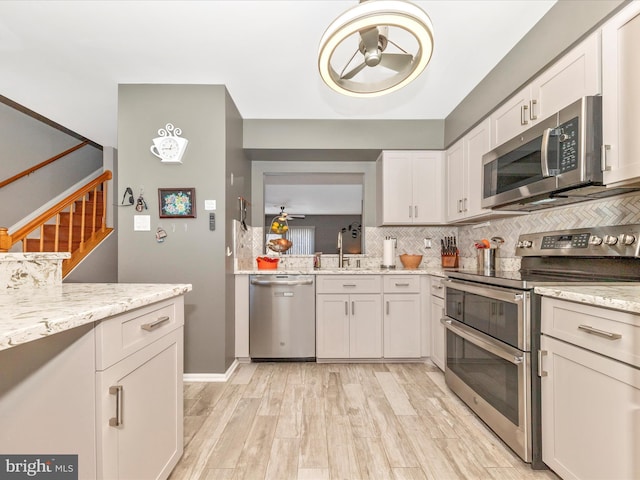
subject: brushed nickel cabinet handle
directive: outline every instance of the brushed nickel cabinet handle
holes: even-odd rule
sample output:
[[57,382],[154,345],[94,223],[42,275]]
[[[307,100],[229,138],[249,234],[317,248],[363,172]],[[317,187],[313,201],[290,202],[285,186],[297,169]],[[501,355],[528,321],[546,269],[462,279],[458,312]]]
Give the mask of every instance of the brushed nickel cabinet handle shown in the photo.
[[467,205],[468,198],[467,200],[466,196],[463,200],[463,212],[466,212],[468,210]]
[[352,315],[355,315],[355,301],[352,301]]
[[414,207],[414,218],[418,218],[418,207],[416,204]]
[[389,303],[391,302],[387,301],[386,304],[386,314],[389,315],[390,309]]
[[529,108],[528,105],[522,105],[521,108],[521,125],[528,125],[527,112]]
[[348,306],[348,302],[346,300],[345,303],[345,316],[348,316],[349,314]]
[[115,386],[109,386],[109,394],[116,396],[116,416],[109,419],[109,425],[115,427],[123,425],[122,416],[122,408],[123,392],[123,388],[120,384]]
[[543,350],[538,350],[538,376],[540,377],[544,377],[548,375],[548,372],[547,372],[543,370],[542,359],[543,356],[547,355],[548,352]]
[[536,99],[532,99],[530,102],[530,108],[529,117],[531,120],[535,120],[538,118],[536,114],[535,113],[535,106],[537,105],[537,101]]
[[358,285],[354,284],[343,284],[343,287],[355,287]]
[[398,287],[409,287],[410,285],[410,283],[397,283],[396,281],[395,286]]
[[612,167],[607,165],[607,151],[611,149],[611,145],[607,145],[603,144],[601,147],[601,169],[604,173],[604,171],[610,171]]
[[145,330],[146,331],[151,331],[165,323],[169,321],[171,317],[167,316],[163,316],[161,317],[160,317],[156,320],[152,322],[141,325],[141,329]]
[[588,325],[578,325],[578,329],[590,334],[596,335],[611,340],[615,340],[619,339],[623,336],[620,334],[609,332],[603,330],[597,329]]
[[413,206],[409,205],[409,218],[412,218],[412,207]]

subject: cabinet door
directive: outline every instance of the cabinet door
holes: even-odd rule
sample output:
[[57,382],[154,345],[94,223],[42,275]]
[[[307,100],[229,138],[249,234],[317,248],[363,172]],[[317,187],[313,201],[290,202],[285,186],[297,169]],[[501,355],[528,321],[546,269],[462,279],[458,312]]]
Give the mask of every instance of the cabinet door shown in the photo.
[[588,478],[628,480],[640,478],[640,463],[637,456],[640,427],[640,370],[552,338],[542,334],[541,348],[544,352],[542,367],[547,376],[542,376],[542,437],[543,461],[564,479],[581,479]]
[[412,179],[413,205],[412,219],[414,224],[437,224],[444,223],[444,190],[443,186],[444,170],[444,156],[442,151],[421,151],[419,152],[413,152],[412,173],[410,175]]
[[[183,447],[183,390],[182,386],[183,358],[183,327],[180,327],[146,347],[127,357],[102,372],[97,372],[96,384],[98,440],[98,478],[111,479],[115,478],[130,479],[166,479],[182,455]],[[121,394],[117,395],[110,387],[121,387]],[[120,419],[120,425],[111,425],[110,419]]]
[[349,358],[382,358],[382,315],[381,296],[372,294],[368,295],[350,295],[350,308],[351,314],[349,334]]
[[377,170],[379,185],[378,191],[379,195],[378,202],[378,224],[409,224],[413,222],[413,208],[412,173],[412,159],[409,151],[384,151],[378,161]]
[[454,221],[463,218],[464,214],[463,210],[464,186],[466,181],[465,176],[464,155],[463,140],[460,140],[446,151],[446,182],[447,186],[446,201],[447,221]]
[[482,156],[489,151],[491,121],[486,119],[464,137],[465,177],[465,186],[466,190],[463,197],[463,209],[464,217],[468,218],[477,216],[492,212],[488,209],[481,208],[482,194],[483,169],[482,162]]
[[604,173],[604,182],[609,186],[617,184],[621,185],[633,181],[637,181],[640,176],[640,123],[638,113],[640,109],[640,59],[637,53],[637,47],[640,43],[640,2],[632,2],[605,24],[602,30],[603,112],[603,143],[608,146],[606,153],[606,167]]
[[509,140],[530,127],[531,123],[529,116],[530,89],[528,85],[510,98],[490,116],[491,120],[491,130],[492,134],[491,149]]
[[421,333],[420,300],[420,294],[389,294],[384,296],[383,334],[384,358],[419,358],[421,354]]
[[317,323],[316,356],[319,358],[349,358],[349,332],[350,310],[349,295],[333,294],[325,294],[316,296],[317,308],[317,312],[316,325]]
[[561,58],[532,82],[531,91],[531,101],[529,107],[529,120],[538,121],[545,119],[584,96],[601,94],[600,67],[600,33],[596,32],[578,45]]
[[445,363],[445,329],[440,321],[444,316],[444,301],[442,298],[431,296],[431,336],[432,340],[431,351],[431,359],[435,365],[444,371]]

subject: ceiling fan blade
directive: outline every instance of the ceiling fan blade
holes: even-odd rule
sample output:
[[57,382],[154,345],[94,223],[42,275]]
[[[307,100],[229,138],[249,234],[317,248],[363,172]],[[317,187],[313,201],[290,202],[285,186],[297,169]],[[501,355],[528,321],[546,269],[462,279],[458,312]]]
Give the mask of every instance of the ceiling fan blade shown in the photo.
[[351,70],[345,74],[340,77],[340,79],[348,80],[352,78],[361,71],[367,66],[364,62],[359,65],[355,67]]
[[370,52],[374,52],[378,50],[379,44],[379,32],[377,27],[373,27],[365,30],[362,30],[359,32],[364,46],[366,51]]
[[401,53],[382,53],[379,65],[380,65],[395,71],[401,71],[412,63],[413,59],[413,55],[409,54]]

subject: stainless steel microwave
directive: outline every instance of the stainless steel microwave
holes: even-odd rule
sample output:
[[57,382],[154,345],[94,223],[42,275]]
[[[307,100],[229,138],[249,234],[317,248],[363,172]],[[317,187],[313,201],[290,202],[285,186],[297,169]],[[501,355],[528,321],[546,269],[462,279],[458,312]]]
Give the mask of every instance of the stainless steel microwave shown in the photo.
[[499,146],[483,156],[483,189],[482,208],[528,211],[620,193],[617,189],[608,191],[603,185],[601,160],[602,138],[602,96],[588,96],[581,99],[532,127],[523,133]]

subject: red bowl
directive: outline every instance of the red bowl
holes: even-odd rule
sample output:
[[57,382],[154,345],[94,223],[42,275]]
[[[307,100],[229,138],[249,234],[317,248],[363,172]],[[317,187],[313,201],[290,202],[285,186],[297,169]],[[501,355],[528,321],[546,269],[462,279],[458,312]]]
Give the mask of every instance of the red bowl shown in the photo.
[[279,258],[269,257],[257,257],[257,264],[259,270],[276,270],[279,262]]

